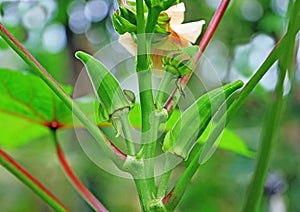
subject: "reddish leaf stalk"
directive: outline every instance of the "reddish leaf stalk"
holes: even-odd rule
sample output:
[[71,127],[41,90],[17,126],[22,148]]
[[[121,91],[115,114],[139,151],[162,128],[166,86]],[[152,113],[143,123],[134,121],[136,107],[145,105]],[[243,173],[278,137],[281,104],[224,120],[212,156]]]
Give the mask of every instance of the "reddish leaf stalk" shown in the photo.
[[[11,157],[5,152],[1,149],[0,150],[0,161],[5,161],[0,163],[4,165],[5,169],[6,168],[29,187],[43,199],[54,209],[62,211],[62,210],[66,211],[70,211],[67,207],[62,204],[53,194],[36,179],[20,165]],[[54,204],[58,206],[56,208],[49,204],[49,198],[51,202],[55,202],[56,203]]]
[[231,0],[222,0],[222,1],[216,11],[207,28],[198,46],[199,46],[199,50],[194,59],[194,63],[196,64],[199,60],[202,54],[205,50],[209,43],[216,30],[219,25],[222,18],[227,8],[230,1]]
[[[99,133],[99,129],[91,123],[85,115],[80,109],[73,101],[69,95],[65,92],[59,84],[47,71],[21,44],[5,27],[0,21],[0,34],[2,37],[15,51],[24,61],[34,69],[36,74],[53,90],[56,94],[66,105],[70,110],[73,110],[73,112],[93,136],[95,139],[100,140],[106,137],[101,133]],[[120,159],[124,159],[126,155],[120,151],[117,147],[113,145],[109,141],[109,150],[107,144],[103,145],[105,149],[109,151],[109,153],[113,152],[114,156],[117,156],[117,158],[111,158],[116,162],[120,163],[124,163],[124,160],[117,161]],[[52,126],[46,126],[50,128]]]
[[125,160],[127,159],[127,155],[120,150],[115,144],[106,137],[106,140],[111,146],[114,151],[115,154],[119,157]]
[[165,204],[166,204],[167,201],[172,197],[174,188],[162,199],[162,203]]
[[54,131],[53,130],[53,135],[55,142],[56,151],[60,162],[66,174],[75,187],[87,202],[88,203],[97,211],[100,212],[106,212],[108,211],[99,201],[83,184],[73,171],[66,159],[62,150],[61,146],[60,146],[56,136],[56,132]]
[[[199,61],[202,55],[215,32],[220,23],[221,20],[227,8],[230,1],[231,0],[222,0],[222,1],[216,11],[207,28],[198,46],[199,46],[199,50],[195,56],[194,61],[194,65],[196,65]],[[164,108],[169,112],[167,113],[171,113],[176,102],[174,99],[175,95],[178,91],[178,87],[175,87],[173,91],[164,105]],[[192,72],[191,72],[180,79],[180,83],[182,88],[185,88],[191,76]]]

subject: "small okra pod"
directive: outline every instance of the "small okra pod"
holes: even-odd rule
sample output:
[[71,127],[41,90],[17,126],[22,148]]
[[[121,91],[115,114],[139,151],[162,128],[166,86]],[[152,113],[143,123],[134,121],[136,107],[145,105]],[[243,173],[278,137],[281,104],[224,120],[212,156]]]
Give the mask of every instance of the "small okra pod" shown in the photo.
[[124,114],[124,111],[129,111],[133,107],[134,95],[133,93],[127,90],[124,93],[117,80],[105,66],[105,65],[100,62],[90,55],[81,51],[79,51],[75,54],[78,59],[80,59],[86,67],[89,77],[96,95],[100,103],[100,107],[98,111],[100,119],[103,121],[111,120],[117,131],[118,136],[121,132],[120,121],[118,115]]
[[243,81],[236,81],[213,90],[203,95],[198,99],[188,108],[184,111],[179,119],[175,123],[171,130],[167,132],[163,144],[163,150],[177,155],[181,157],[186,160],[189,154],[196,142],[199,137],[204,131],[213,116],[232,93],[243,86]]

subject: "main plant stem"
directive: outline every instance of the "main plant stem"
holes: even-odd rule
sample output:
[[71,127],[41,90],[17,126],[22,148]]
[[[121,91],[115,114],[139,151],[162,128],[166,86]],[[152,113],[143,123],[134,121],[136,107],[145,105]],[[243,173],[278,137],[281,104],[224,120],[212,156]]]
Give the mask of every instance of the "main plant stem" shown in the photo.
[[[146,159],[151,158],[151,154],[153,147],[152,133],[150,133],[152,129],[150,121],[153,114],[155,108],[154,105],[152,90],[152,74],[149,65],[149,61],[147,51],[146,39],[145,28],[144,9],[143,0],[136,0],[137,22],[137,48],[138,46],[137,55],[137,71],[139,87],[139,92],[141,105],[142,117],[142,143],[144,147],[142,149],[143,153],[143,157]],[[144,166],[143,176],[150,175],[150,178],[146,179],[135,179],[136,184],[140,199],[143,211],[147,211],[148,205],[152,198],[152,194],[154,194],[155,190],[154,176],[151,176],[152,168],[148,164]]]

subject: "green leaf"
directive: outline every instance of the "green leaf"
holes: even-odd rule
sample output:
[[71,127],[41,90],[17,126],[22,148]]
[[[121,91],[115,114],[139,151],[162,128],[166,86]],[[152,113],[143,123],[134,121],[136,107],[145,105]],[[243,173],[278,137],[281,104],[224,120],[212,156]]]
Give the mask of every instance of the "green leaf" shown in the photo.
[[[19,145],[35,138],[39,135],[44,135],[45,131],[43,128],[47,129],[52,121],[57,121],[63,128],[65,123],[69,123],[72,118],[72,113],[50,89],[41,79],[34,75],[21,72],[4,69],[0,69],[0,111],[1,123],[0,128],[3,133],[0,134],[0,145],[9,144],[10,146]],[[69,94],[72,90],[70,86],[65,86],[64,88]],[[20,136],[16,136],[19,132]]]
[[0,131],[1,129],[0,138],[0,146],[3,147],[7,148],[11,148],[23,145],[27,143],[27,142],[31,140],[35,140],[44,136],[48,136],[49,132],[48,128],[45,127],[38,124],[34,124],[27,120],[16,116],[7,114],[0,112]]
[[[218,148],[230,151],[247,157],[254,158],[255,154],[256,153],[250,150],[249,150],[244,141],[235,133],[231,130],[227,128],[225,128],[220,138]],[[204,144],[206,141],[209,135],[211,126],[208,126],[204,132],[201,136],[197,141],[199,143]]]

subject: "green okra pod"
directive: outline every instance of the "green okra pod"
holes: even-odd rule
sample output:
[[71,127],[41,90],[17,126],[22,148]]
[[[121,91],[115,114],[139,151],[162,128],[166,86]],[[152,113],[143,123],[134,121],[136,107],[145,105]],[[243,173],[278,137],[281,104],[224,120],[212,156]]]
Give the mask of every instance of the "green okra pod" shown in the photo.
[[134,99],[134,94],[130,91],[127,90],[125,91],[122,90],[118,81],[105,66],[105,65],[100,62],[90,55],[81,51],[79,51],[75,54],[78,59],[80,59],[86,67],[87,71],[97,97],[100,102],[99,113],[100,120],[105,121],[111,120],[113,124],[117,131],[117,135],[121,134],[122,129],[120,121],[119,115],[123,114],[127,112],[133,107]]
[[193,103],[190,107],[185,110],[181,116],[175,123],[171,130],[167,132],[163,144],[163,150],[177,155],[181,157],[186,160],[191,150],[199,137],[203,132],[209,123],[212,117],[218,110],[231,94],[243,86],[243,81],[236,81],[213,90],[203,95]]

